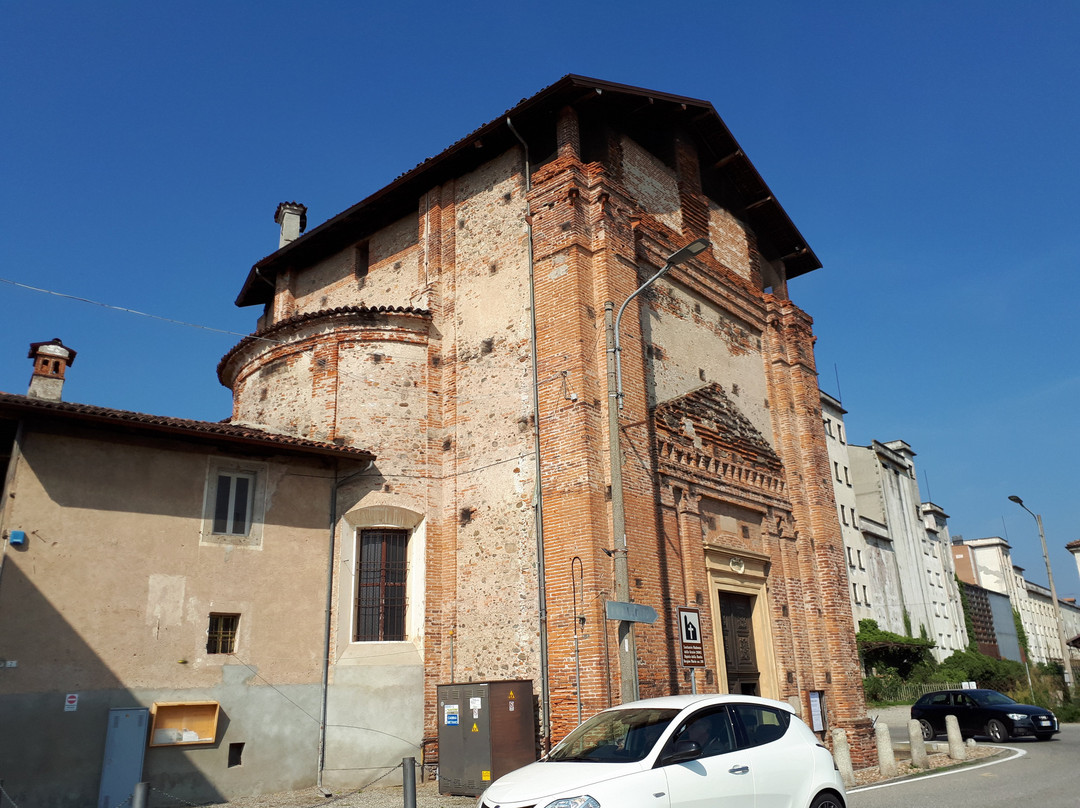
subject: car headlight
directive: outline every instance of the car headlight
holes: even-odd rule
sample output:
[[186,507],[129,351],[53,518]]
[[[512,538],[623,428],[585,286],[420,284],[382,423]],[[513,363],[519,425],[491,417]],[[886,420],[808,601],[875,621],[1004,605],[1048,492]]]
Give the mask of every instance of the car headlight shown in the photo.
[[1008,718],[1014,721],[1019,721],[1028,718],[1027,714],[1015,713],[1006,714]]
[[544,808],[600,808],[600,804],[590,796],[586,795],[580,795],[575,797],[565,798],[561,798],[547,804]]

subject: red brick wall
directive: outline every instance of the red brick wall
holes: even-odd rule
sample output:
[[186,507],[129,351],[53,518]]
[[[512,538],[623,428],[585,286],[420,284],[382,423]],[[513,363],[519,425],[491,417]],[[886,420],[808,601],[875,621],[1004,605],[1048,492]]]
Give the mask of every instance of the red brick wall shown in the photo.
[[[628,307],[622,323],[624,406],[620,417],[631,597],[658,610],[658,623],[636,629],[642,696],[690,690],[676,662],[677,638],[671,608],[701,599],[710,670],[698,678],[699,691],[718,687],[699,496],[761,514],[750,539],[726,535],[724,545],[769,556],[768,601],[780,698],[797,698],[808,715],[807,690],[825,690],[834,725],[864,730],[865,714],[814,372],[811,321],[789,302],[761,293],[761,265],[752,233],[702,195],[698,157],[688,136],[672,137],[671,166],[618,132],[607,133],[613,165],[580,162],[580,122],[565,112],[556,127],[557,151],[534,175],[530,202],[535,267],[539,413],[532,413],[529,350],[528,272],[521,154],[514,149],[472,173],[431,189],[417,200],[416,235],[375,234],[372,267],[353,304],[415,306],[431,315],[389,315],[345,333],[328,316],[323,329],[279,335],[290,344],[255,348],[232,363],[237,418],[294,432],[347,440],[376,451],[378,479],[363,483],[425,515],[428,563],[424,637],[427,735],[436,729],[434,685],[451,679],[539,678],[539,625],[533,504],[533,418],[539,418],[553,734],[556,740],[577,721],[574,616],[587,618],[578,638],[583,712],[605,708],[619,691],[614,626],[603,619],[604,600],[614,599],[610,502],[604,302],[620,303],[676,249],[705,232],[716,242],[713,251],[672,271],[670,283],[724,314],[724,322],[707,321],[689,311],[666,280]],[[700,458],[659,456],[684,438],[679,427],[655,420],[653,406],[688,396],[699,383],[682,370],[672,376],[653,347],[677,356],[691,344],[716,345],[714,379],[734,407],[749,412],[751,428],[779,461],[750,456],[744,437],[718,427]],[[279,280],[276,316],[308,313],[346,296],[348,259],[321,262],[327,295],[305,274]],[[662,347],[643,344],[655,323],[684,323]],[[766,391],[767,401],[739,398],[732,383]],[[665,397],[657,401],[657,381],[665,372]],[[865,743],[854,738],[856,757],[867,755]],[[371,491],[349,487],[357,502]]]

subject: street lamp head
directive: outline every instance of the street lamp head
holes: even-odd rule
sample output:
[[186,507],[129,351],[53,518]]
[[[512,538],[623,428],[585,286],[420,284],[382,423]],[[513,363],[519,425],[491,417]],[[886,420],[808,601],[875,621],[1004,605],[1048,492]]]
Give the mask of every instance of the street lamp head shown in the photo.
[[668,257],[666,264],[673,266],[684,262],[696,256],[709,248],[711,245],[708,239],[704,238],[700,238],[683,247]]
[[1011,501],[1019,505],[1023,506],[1023,501],[1019,496],[1011,495],[1007,497]]

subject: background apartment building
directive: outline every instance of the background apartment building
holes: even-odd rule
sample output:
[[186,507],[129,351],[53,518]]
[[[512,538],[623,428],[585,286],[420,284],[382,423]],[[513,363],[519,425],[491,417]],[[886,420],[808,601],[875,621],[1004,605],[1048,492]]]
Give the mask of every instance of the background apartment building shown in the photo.
[[861,619],[875,619],[883,629],[891,630],[874,605],[900,601],[900,584],[897,567],[892,561],[888,540],[860,530],[856,496],[852,475],[844,419],[846,412],[838,400],[822,391],[822,413],[838,519],[843,540],[852,613],[856,629]]
[[822,392],[823,423],[829,455],[837,514],[844,542],[853,620],[874,619],[883,630],[929,638],[936,643],[933,654],[940,661],[968,644],[961,599],[955,583],[946,514],[938,505],[920,500],[912,448],[903,441],[857,446],[850,445],[844,423],[845,411],[838,400]]
[[[967,540],[958,539],[951,549],[958,575],[963,582],[975,585],[1007,598],[1012,609],[1018,613],[1027,639],[1029,660],[1039,663],[1062,661],[1057,619],[1049,589],[1025,578],[1024,569],[1012,563],[1010,543],[1002,537],[994,536]],[[1080,636],[1080,610],[1074,601],[1058,599],[1066,640],[1071,640]],[[1080,649],[1070,646],[1070,654],[1074,671],[1080,664]]]

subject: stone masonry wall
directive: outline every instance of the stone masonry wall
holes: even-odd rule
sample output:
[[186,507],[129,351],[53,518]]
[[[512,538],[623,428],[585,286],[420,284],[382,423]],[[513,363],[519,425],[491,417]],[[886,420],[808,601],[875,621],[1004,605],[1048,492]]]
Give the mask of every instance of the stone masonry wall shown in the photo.
[[[801,698],[810,689],[826,690],[835,726],[859,727],[865,713],[813,367],[810,321],[784,300],[764,295],[753,233],[702,195],[691,141],[678,140],[674,168],[630,139],[610,132],[619,165],[581,162],[576,116],[566,110],[559,123],[557,155],[534,172],[527,201],[518,148],[419,197],[413,237],[410,217],[366,238],[368,273],[358,284],[354,247],[311,268],[281,274],[273,310],[283,343],[247,348],[232,360],[237,418],[287,431],[328,436],[374,450],[379,458],[369,475],[351,483],[347,495],[357,504],[376,494],[423,515],[428,587],[423,637],[411,638],[424,655],[426,734],[435,734],[435,683],[539,676],[539,613],[534,513],[534,425],[539,423],[550,666],[550,703],[555,741],[576,723],[578,699],[585,715],[612,704],[620,689],[614,624],[604,619],[604,601],[614,599],[611,525],[604,303],[621,303],[677,249],[707,229],[714,249],[679,268],[628,307],[622,325],[624,399],[620,419],[631,598],[654,607],[662,618],[636,629],[640,694],[649,697],[688,689],[687,679],[674,663],[678,647],[670,608],[703,597],[703,624],[711,625],[705,545],[717,541],[767,556],[767,617],[779,697]],[[659,462],[658,451],[675,440],[653,421],[654,409],[713,383],[784,462],[783,470],[749,459],[734,485],[714,458]],[[531,407],[526,202],[531,213],[535,274],[539,412]],[[325,307],[400,306],[404,311],[347,315],[347,329]],[[717,446],[737,439],[717,425]],[[322,321],[285,325],[308,314]],[[579,616],[578,652],[575,658],[574,627]]]

